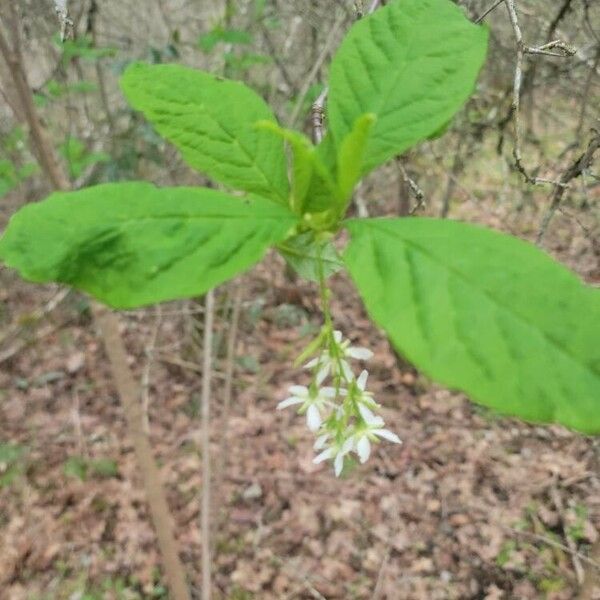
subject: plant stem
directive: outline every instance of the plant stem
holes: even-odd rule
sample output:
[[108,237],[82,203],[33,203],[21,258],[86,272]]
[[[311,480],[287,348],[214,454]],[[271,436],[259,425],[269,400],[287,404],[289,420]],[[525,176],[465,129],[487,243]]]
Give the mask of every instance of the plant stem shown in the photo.
[[210,543],[211,501],[210,427],[210,402],[212,367],[212,348],[214,313],[214,293],[211,289],[206,295],[205,304],[204,336],[203,343],[203,374],[201,404],[201,425],[202,459],[201,525],[202,547],[201,567],[202,571],[202,600],[211,600],[211,550]]
[[190,600],[184,569],[180,561],[176,542],[173,532],[173,524],[157,465],[153,457],[149,439],[144,429],[142,409],[139,397],[139,389],[127,364],[127,357],[119,330],[118,320],[115,315],[103,307],[96,305],[94,309],[95,320],[101,333],[106,353],[110,362],[112,373],[125,415],[129,434],[133,442],[135,454],[142,477],[146,496],[161,552],[170,591],[174,600]]

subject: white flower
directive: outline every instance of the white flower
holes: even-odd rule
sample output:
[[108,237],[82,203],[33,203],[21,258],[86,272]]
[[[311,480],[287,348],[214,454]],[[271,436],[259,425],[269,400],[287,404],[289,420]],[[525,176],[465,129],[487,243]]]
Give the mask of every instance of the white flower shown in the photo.
[[334,444],[324,450],[313,459],[313,464],[318,464],[329,459],[333,459],[334,465],[334,470],[336,477],[339,477],[343,469],[344,457],[352,450],[354,442],[352,437],[348,437],[345,441],[340,444]]
[[308,428],[314,432],[320,428],[322,421],[321,411],[325,405],[330,404],[330,400],[336,397],[336,390],[332,387],[327,387],[319,388],[313,397],[308,387],[297,385],[289,387],[289,390],[292,395],[278,404],[276,409],[281,410],[287,407],[300,404],[299,412],[306,412],[306,420]]
[[360,374],[356,381],[356,387],[359,389],[355,396],[358,406],[359,411],[364,420],[368,423],[373,422],[373,419],[381,419],[375,416],[370,409],[378,408],[378,405],[375,401],[372,393],[367,391],[366,387],[368,376],[367,370],[363,370]]
[[350,346],[350,340],[344,340],[341,331],[336,330],[333,335],[334,341],[337,346],[337,351],[335,356],[331,355],[330,350],[325,350],[317,357],[306,363],[305,368],[310,369],[318,367],[316,378],[317,385],[320,385],[331,372],[333,375],[341,374],[346,381],[350,381],[354,379],[354,375],[350,366],[346,359],[351,358],[364,361],[369,359],[374,355],[368,348]]
[[369,458],[371,450],[371,440],[375,441],[379,437],[394,443],[402,443],[401,439],[394,433],[389,430],[382,427],[384,423],[382,419],[378,417],[375,418],[378,419],[379,425],[370,425],[356,434],[354,441],[354,448],[359,457],[361,463],[365,463]]

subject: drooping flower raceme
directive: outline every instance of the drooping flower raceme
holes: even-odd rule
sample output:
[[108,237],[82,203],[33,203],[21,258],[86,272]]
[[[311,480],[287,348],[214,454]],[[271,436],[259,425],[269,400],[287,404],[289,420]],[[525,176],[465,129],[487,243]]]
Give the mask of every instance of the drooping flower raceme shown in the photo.
[[[318,354],[304,366],[312,371],[312,383],[308,386],[293,385],[289,388],[290,396],[278,404],[278,410],[297,405],[299,414],[306,415],[307,426],[317,437],[314,448],[318,453],[313,462],[317,464],[327,460],[333,461],[335,475],[339,476],[343,469],[345,458],[354,451],[362,464],[370,457],[372,444],[384,439],[394,443],[402,443],[396,434],[385,428],[385,421],[374,412],[380,407],[366,388],[368,373],[365,369],[355,378],[349,359],[367,361],[374,355],[368,348],[350,346],[350,340],[344,340],[341,332],[325,325],[318,338],[309,345],[309,354]],[[333,386],[322,385],[329,376],[332,380]]]

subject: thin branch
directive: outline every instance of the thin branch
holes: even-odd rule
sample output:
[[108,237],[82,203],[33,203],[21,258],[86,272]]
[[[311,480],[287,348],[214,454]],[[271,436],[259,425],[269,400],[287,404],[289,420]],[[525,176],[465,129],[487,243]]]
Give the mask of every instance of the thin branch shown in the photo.
[[481,15],[475,21],[476,25],[480,23],[493,11],[501,4],[505,1],[503,0],[496,0],[496,2],[491,6]]
[[128,366],[127,356],[119,330],[119,322],[114,314],[96,303],[93,310],[95,318],[103,339],[105,351],[109,359],[115,384],[121,401],[140,470],[151,515],[158,539],[169,587],[174,599],[179,600],[190,600],[185,574],[179,558],[177,546],[173,531],[173,524],[157,464],[154,459],[149,440],[144,430],[142,413],[139,398],[139,389]]
[[[529,47],[524,44],[522,32],[519,23],[515,0],[505,0],[515,38],[517,55],[515,66],[513,86],[513,95],[511,107],[511,114],[513,118],[515,138],[513,150],[513,156],[516,168],[528,183],[537,184],[548,182],[529,174],[523,163],[522,150],[521,96],[521,91],[523,80],[523,62],[526,54],[539,54],[563,57],[575,54],[575,49],[560,40],[556,40],[539,47]],[[550,49],[557,49],[561,53],[551,53]]]
[[565,191],[568,187],[569,182],[583,174],[591,165],[594,160],[595,154],[600,148],[600,131],[594,131],[593,136],[585,152],[570,165],[564,172],[557,183],[556,182],[550,198],[550,204],[543,218],[537,237],[537,245],[541,244],[551,220],[562,201]]
[[155,361],[156,351],[156,347],[158,336],[162,323],[162,308],[160,304],[156,306],[156,314],[154,326],[151,333],[149,342],[146,346],[144,350],[146,357],[146,363],[142,375],[141,381],[142,403],[142,409],[144,428],[148,435],[150,431],[149,409],[150,405],[150,376],[153,365]]
[[201,520],[202,574],[202,600],[211,600],[211,558],[210,535],[211,509],[211,474],[210,451],[210,403],[212,368],[212,353],[214,314],[214,293],[211,289],[206,295],[205,302],[205,310],[203,348],[203,374],[201,400],[201,428],[202,462]]
[[[225,378],[222,407],[220,441],[216,461],[214,492],[213,496],[217,501],[217,505],[220,505],[220,496],[223,477],[225,469],[226,446],[228,442],[229,420],[233,386],[238,328],[243,298],[243,289],[240,285],[236,287],[233,303],[233,308],[231,314],[227,342],[227,350],[225,372]],[[219,521],[218,517],[214,519],[215,529]]]
[[553,486],[550,491],[552,498],[554,504],[560,517],[563,534],[570,552],[571,557],[576,575],[578,584],[581,585],[584,580],[584,571],[577,553],[577,547],[574,541],[568,532],[566,525],[565,511],[561,495],[556,486]]
[[68,0],[54,0],[55,11],[60,23],[60,31],[61,41],[65,41],[73,31],[73,20],[70,18],[68,8]]
[[293,128],[296,124],[301,112],[307,94],[321,68],[328,56],[333,46],[337,40],[337,34],[344,23],[345,19],[344,15],[339,15],[330,31],[326,42],[320,54],[317,58],[300,91],[289,122],[289,126]]
[[398,166],[404,182],[408,187],[410,191],[414,197],[416,201],[416,205],[411,209],[409,214],[413,215],[426,204],[424,200],[425,196],[423,190],[419,186],[409,175],[406,169],[400,160],[398,162]]
[[323,131],[325,110],[324,107],[329,88],[325,87],[315,102],[313,103],[311,111],[312,120],[313,140],[314,144],[318,144],[322,141],[323,135]]
[[[306,91],[302,94],[297,102],[291,118],[291,126],[293,126],[298,118],[302,103],[306,94],[330,50],[330,44],[335,38],[335,34],[343,22],[343,18],[339,18],[334,25],[330,33],[324,49],[318,58],[305,83]],[[330,89],[326,86],[311,108],[311,117],[314,144],[321,143],[324,133],[324,124],[325,104]],[[368,11],[368,15],[372,13],[385,3],[383,0],[373,0]],[[360,19],[364,16],[360,7],[357,7],[357,18]]]

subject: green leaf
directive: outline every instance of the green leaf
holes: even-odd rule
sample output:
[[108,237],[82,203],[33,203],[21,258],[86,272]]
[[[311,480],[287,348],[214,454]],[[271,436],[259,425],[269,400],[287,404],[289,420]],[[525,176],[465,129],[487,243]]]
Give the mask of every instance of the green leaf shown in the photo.
[[66,139],[64,143],[59,146],[59,152],[67,163],[69,170],[69,174],[72,179],[76,179],[83,173],[85,169],[95,164],[110,162],[111,158],[110,155],[104,152],[89,152],[85,144],[81,140],[71,137]]
[[395,347],[427,375],[449,387],[465,391],[473,400],[503,413],[538,422],[556,422],[587,433],[600,433],[600,291],[584,286],[577,277],[535,247],[516,238],[475,226],[450,221],[411,218],[395,220],[351,220],[347,224],[352,236],[344,259],[372,317],[389,335]]
[[277,248],[288,263],[301,277],[313,281],[320,281],[318,259],[321,259],[323,267],[323,276],[326,278],[342,269],[343,265],[337,251],[329,239],[317,239],[318,234],[313,231],[307,231],[292,237],[277,245]]
[[269,246],[283,240],[297,219],[289,210],[268,200],[256,197],[245,200],[212,190],[200,188],[156,188],[148,183],[133,183],[101,185],[70,193],[57,193],[42,202],[25,206],[11,220],[5,234],[0,240],[0,257],[8,266],[18,269],[24,278],[36,282],[59,281],[83,290],[116,308],[128,308],[198,295],[249,268],[262,258]]
[[296,131],[283,128],[276,124],[269,121],[261,121],[257,123],[257,128],[271,132],[288,142],[293,155],[291,209],[299,215],[307,213],[319,213],[327,211],[333,207],[340,193],[333,176],[322,161],[316,148],[306,136]]
[[331,65],[328,107],[329,126],[338,148],[353,127],[356,119],[367,113],[375,114],[377,119],[368,142],[363,169],[364,174],[438,131],[460,108],[472,92],[479,71],[484,59],[487,45],[487,30],[468,21],[459,7],[449,0],[392,0],[389,4],[354,24],[341,45]]
[[287,204],[289,191],[286,162],[282,141],[253,126],[257,121],[264,120],[276,122],[271,110],[259,95],[242,83],[223,79],[204,72],[176,65],[149,65],[134,62],[126,71],[120,83],[127,99],[134,108],[143,112],[159,133],[175,145],[189,164],[224,185],[268,197]]
[[376,120],[375,114],[365,114],[357,119],[352,130],[341,143],[338,155],[338,161],[337,165],[338,173],[338,184],[344,201],[349,200],[356,185],[361,178],[363,170],[363,165],[366,158],[366,148],[368,141],[370,132]]
[[252,35],[247,31],[232,29],[225,29],[221,26],[217,26],[209,33],[201,35],[198,40],[198,44],[201,50],[207,53],[209,53],[220,43],[236,45],[248,45],[252,43],[253,39]]

